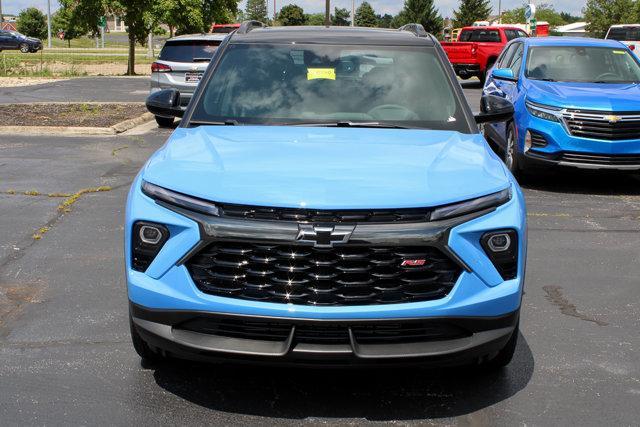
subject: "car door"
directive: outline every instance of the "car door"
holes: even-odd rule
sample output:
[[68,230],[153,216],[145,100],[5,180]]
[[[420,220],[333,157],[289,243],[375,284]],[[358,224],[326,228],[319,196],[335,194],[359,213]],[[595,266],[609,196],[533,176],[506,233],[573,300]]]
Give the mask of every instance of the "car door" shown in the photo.
[[8,38],[10,35],[9,33],[4,31],[0,31],[0,49],[4,49],[7,48]]
[[[491,75],[487,77],[487,81],[483,90],[483,95],[493,95],[503,97],[513,102],[517,95],[517,81],[513,81],[495,78]],[[499,59],[495,69],[504,68],[511,68],[513,64],[521,63],[523,51],[523,43],[515,42],[508,45]],[[497,134],[499,138],[495,142],[503,146],[506,139],[506,123],[503,122],[490,124],[490,125]],[[514,76],[518,76],[517,75],[514,69]]]

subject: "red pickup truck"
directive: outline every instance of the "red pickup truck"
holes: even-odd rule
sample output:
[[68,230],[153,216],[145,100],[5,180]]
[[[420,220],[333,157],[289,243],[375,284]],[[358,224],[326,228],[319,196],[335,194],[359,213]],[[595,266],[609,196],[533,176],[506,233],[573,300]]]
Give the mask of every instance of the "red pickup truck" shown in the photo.
[[456,73],[460,78],[465,79],[476,76],[484,83],[487,71],[492,67],[505,46],[509,41],[519,37],[528,37],[527,33],[520,28],[505,26],[488,26],[484,27],[466,27],[461,30],[458,37],[458,41],[441,43]]

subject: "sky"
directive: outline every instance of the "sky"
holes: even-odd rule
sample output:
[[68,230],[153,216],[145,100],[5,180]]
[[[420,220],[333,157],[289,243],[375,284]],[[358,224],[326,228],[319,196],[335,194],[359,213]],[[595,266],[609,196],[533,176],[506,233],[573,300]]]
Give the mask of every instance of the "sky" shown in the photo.
[[[44,12],[47,7],[47,0],[1,0],[3,13],[10,14],[16,14],[22,9],[32,6],[38,7]],[[580,14],[587,0],[538,0],[538,3],[544,2],[553,4],[556,10],[560,12],[569,12],[573,14]],[[276,0],[277,9],[288,4],[296,4],[302,7],[306,13],[312,13],[323,12],[325,3],[323,0]],[[383,14],[387,13],[392,14],[397,14],[404,4],[404,0],[369,0],[369,3],[373,6],[377,13]],[[452,16],[452,11],[459,5],[459,0],[435,0],[436,7],[438,8],[442,16],[447,17]],[[502,6],[503,10],[521,6],[524,0],[502,0]],[[331,0],[331,7],[341,7],[351,9],[351,0]],[[273,0],[268,0],[269,15],[273,15]],[[52,13],[58,6],[57,0],[51,0]],[[498,5],[498,0],[491,1],[495,13],[497,13]],[[245,1],[243,0],[240,4],[243,9]],[[356,0],[356,7],[361,1],[363,0]]]

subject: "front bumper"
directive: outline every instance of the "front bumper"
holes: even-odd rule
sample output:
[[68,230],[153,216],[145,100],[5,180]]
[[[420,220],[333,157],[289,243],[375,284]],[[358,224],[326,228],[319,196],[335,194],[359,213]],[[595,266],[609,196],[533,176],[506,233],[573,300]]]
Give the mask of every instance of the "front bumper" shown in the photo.
[[[513,333],[517,333],[519,311],[492,318],[433,318],[426,320],[387,319],[371,320],[320,320],[262,317],[173,310],[152,310],[130,303],[132,320],[138,334],[157,352],[186,359],[207,361],[229,359],[238,361],[296,364],[331,365],[416,363],[442,366],[462,364],[494,354],[503,348]],[[383,339],[371,342],[358,336],[358,331],[378,328],[386,331],[397,330],[400,325],[410,325],[416,329],[419,325],[432,334],[429,338],[422,341],[408,342],[401,336],[388,335]],[[279,339],[273,339],[266,326],[285,328],[286,333]],[[188,326],[195,321],[210,327],[205,330],[198,330]],[[439,330],[450,334],[447,340],[437,336]],[[219,328],[221,324],[226,325],[226,329]],[[318,338],[323,331],[323,338]]]
[[[587,169],[620,170],[640,170],[640,139],[626,140],[606,140],[578,137],[569,134],[563,124],[534,117],[525,111],[519,114],[515,119],[518,126],[518,150],[528,164],[540,166],[554,166]],[[543,147],[535,147],[525,152],[524,147],[525,134],[531,129],[546,139],[547,145]]]
[[[321,306],[286,304],[245,300],[212,295],[200,292],[182,261],[205,240],[215,238],[226,232],[239,233],[250,239],[260,238],[261,233],[286,232],[271,221],[260,231],[252,227],[229,229],[224,221],[202,219],[190,214],[183,214],[155,202],[140,191],[141,178],[137,177],[133,184],[128,201],[125,237],[126,270],[129,300],[136,309],[132,309],[133,321],[140,333],[151,345],[185,357],[225,355],[241,355],[234,346],[246,347],[247,343],[233,343],[208,334],[180,331],[176,335],[174,313],[184,316],[247,316],[254,319],[267,318],[283,319],[294,324],[301,322],[335,322],[348,325],[364,322],[381,322],[401,319],[457,322],[463,319],[494,319],[518,313],[521,303],[526,257],[526,221],[523,196],[514,184],[512,200],[490,212],[460,219],[442,228],[443,222],[415,225],[411,236],[400,228],[385,235],[370,235],[369,239],[377,238],[399,244],[407,239],[441,245],[465,267],[455,285],[446,297],[428,301],[381,305]],[[394,349],[366,348],[353,341],[341,344],[341,349],[319,350],[318,355],[304,347],[288,346],[284,352],[281,342],[278,353],[283,359],[294,353],[294,359],[323,357],[337,351],[339,357],[354,360],[403,358],[403,354],[413,359],[438,358],[445,355],[451,360],[480,353],[487,354],[504,344],[513,331],[514,322],[498,323],[482,331],[467,327],[469,335],[458,338],[408,344],[393,344]],[[519,257],[517,278],[504,281],[481,247],[480,238],[486,231],[507,228],[518,231]],[[131,269],[131,230],[134,222],[141,220],[166,224],[171,236],[145,273]],[[252,354],[248,356],[272,359],[274,355]],[[251,340],[254,349],[261,346],[260,340]],[[261,221],[250,221],[253,227]],[[233,345],[230,349],[220,345]]]

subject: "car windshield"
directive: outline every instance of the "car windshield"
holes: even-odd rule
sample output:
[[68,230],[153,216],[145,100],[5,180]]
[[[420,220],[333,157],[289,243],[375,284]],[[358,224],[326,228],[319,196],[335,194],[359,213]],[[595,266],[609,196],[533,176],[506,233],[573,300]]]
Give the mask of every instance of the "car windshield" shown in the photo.
[[217,40],[176,40],[166,42],[159,56],[160,60],[176,62],[192,62],[205,59],[210,60],[215,52],[221,41]]
[[556,46],[552,47],[530,47],[526,69],[526,75],[529,79],[552,81],[606,83],[625,83],[640,82],[640,67],[636,59],[625,48],[571,46]]
[[192,122],[232,121],[239,124],[263,124],[348,125],[369,123],[373,127],[388,125],[470,132],[463,110],[456,96],[452,85],[433,47],[382,47],[330,45],[230,44],[198,102],[191,118]]
[[606,38],[621,41],[640,41],[640,27],[614,27],[609,30]]

